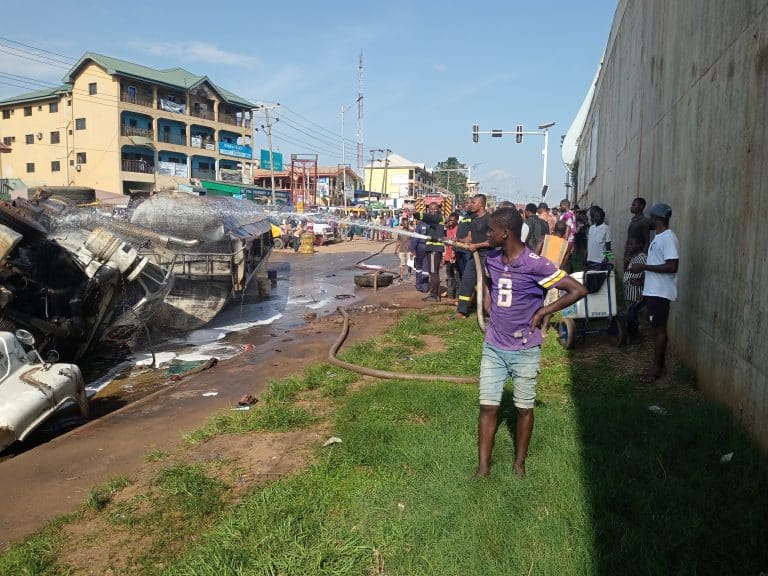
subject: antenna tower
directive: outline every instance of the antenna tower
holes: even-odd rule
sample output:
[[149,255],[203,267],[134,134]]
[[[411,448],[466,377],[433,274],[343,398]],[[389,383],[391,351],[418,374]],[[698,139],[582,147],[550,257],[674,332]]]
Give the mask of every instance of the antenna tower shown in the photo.
[[359,57],[358,80],[357,116],[357,132],[356,136],[357,144],[357,172],[362,178],[364,169],[364,162],[363,117],[363,78],[364,72],[363,53],[361,49]]

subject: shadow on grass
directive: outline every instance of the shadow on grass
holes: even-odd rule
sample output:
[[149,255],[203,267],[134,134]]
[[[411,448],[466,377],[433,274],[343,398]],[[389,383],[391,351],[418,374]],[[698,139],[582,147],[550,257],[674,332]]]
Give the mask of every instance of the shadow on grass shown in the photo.
[[[762,574],[768,572],[768,463],[727,412],[691,391],[693,383],[683,371],[671,377],[667,387],[647,388],[633,375],[620,372],[615,352],[586,363],[580,356],[580,351],[595,344],[586,341],[571,351],[571,395],[578,417],[585,489],[590,502],[597,573],[606,575],[623,574]],[[733,453],[731,461],[722,461],[723,455]]]

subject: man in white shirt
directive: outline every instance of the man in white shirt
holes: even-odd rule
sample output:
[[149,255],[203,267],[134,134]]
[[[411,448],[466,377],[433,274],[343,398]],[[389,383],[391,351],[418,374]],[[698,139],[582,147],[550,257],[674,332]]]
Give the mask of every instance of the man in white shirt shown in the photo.
[[654,351],[654,366],[643,374],[641,378],[644,382],[650,382],[659,378],[664,372],[667,338],[666,326],[671,302],[677,299],[677,274],[679,262],[679,242],[677,236],[668,226],[672,213],[671,206],[659,202],[651,208],[649,215],[655,226],[656,236],[649,246],[646,264],[635,263],[630,267],[631,272],[645,272],[645,282],[643,292],[646,302],[648,317],[655,336]]
[[587,231],[587,243],[588,247],[587,256],[587,270],[602,269],[605,262],[607,262],[606,252],[611,250],[611,238],[610,229],[604,221],[605,217],[604,211],[598,206],[594,206],[590,208],[590,215],[592,220],[592,224]]

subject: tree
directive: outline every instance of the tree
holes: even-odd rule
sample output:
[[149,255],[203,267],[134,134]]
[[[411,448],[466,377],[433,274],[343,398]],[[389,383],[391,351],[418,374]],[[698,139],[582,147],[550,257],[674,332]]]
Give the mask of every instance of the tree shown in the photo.
[[459,162],[456,157],[450,157],[444,161],[438,162],[433,171],[435,184],[440,187],[448,190],[453,194],[457,201],[461,201],[466,197],[467,191],[467,166]]

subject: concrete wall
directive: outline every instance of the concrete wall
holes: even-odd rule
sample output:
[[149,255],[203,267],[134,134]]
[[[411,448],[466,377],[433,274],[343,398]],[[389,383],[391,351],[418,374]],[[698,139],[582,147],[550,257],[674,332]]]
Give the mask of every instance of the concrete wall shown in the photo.
[[[768,5],[768,0],[619,0],[594,98],[579,144],[578,173],[580,206],[598,204],[605,208],[619,254],[626,235],[631,199],[643,195],[650,205],[661,200],[673,206],[672,226],[680,240],[679,300],[673,305],[670,323],[671,344],[683,362],[695,369],[699,387],[729,406],[739,421],[768,450],[768,266],[765,262],[768,245]],[[594,179],[588,165],[594,165]]]

